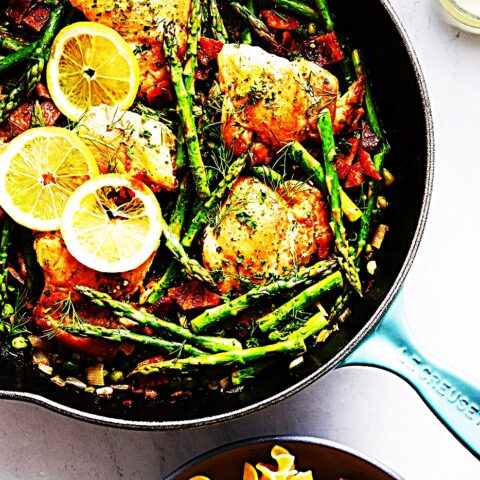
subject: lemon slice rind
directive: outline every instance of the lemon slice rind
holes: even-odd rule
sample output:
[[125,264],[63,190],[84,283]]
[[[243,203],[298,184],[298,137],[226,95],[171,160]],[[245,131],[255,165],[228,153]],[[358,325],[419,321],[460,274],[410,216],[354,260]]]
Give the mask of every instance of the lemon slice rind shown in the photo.
[[[158,247],[161,235],[161,209],[153,192],[142,182],[116,174],[106,174],[87,182],[78,188],[68,200],[63,213],[61,225],[61,234],[71,255],[84,265],[99,272],[114,273],[130,271],[138,267],[146,261]],[[123,187],[134,194],[132,199],[123,205],[111,203],[106,193],[111,189],[116,190]]]
[[104,103],[120,110],[127,110],[133,104],[139,87],[140,77],[140,71],[138,62],[130,46],[116,31],[109,27],[95,22],[77,22],[62,29],[57,36],[53,44],[52,51],[47,67],[46,75],[48,88],[54,102],[61,112],[71,120],[78,121],[89,107]]
[[79,185],[99,174],[97,165],[91,152],[77,136],[68,130],[57,127],[42,127],[28,130],[12,140],[0,154],[0,205],[15,222],[33,230],[42,231],[51,231],[58,230],[60,226],[60,217],[67,199]]

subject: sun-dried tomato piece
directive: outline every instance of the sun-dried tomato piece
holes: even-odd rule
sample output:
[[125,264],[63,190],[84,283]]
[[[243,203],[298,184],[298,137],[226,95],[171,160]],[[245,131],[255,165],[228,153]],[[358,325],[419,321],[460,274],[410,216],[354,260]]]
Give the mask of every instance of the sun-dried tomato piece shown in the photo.
[[358,150],[358,148],[360,141],[357,137],[352,137],[346,141],[350,146],[346,151],[342,151],[339,155],[336,162],[336,166],[339,178],[344,179],[346,178],[350,170]]
[[322,66],[338,62],[343,60],[345,56],[334,32],[332,32],[327,34],[308,39],[303,42],[301,46],[301,52],[305,58]]
[[61,112],[60,111],[51,100],[45,100],[40,103],[41,111],[42,109],[43,120],[46,126],[51,126],[55,125],[61,116]]
[[22,20],[34,2],[34,0],[10,0],[9,4],[5,10],[5,15],[16,23],[19,24]]
[[219,41],[209,38],[205,37],[201,37],[199,41],[198,58],[199,63],[203,65],[207,65],[213,60],[217,59],[219,54],[223,47],[223,43]]
[[193,280],[177,287],[172,288],[168,290],[168,296],[171,300],[175,301],[182,310],[187,310],[199,308],[213,307],[220,304],[222,300],[220,296],[206,289],[202,283],[196,280]]
[[283,14],[281,15],[273,10],[263,10],[261,13],[266,22],[269,27],[279,30],[290,30],[294,31],[300,28],[300,24],[298,20],[289,16]]
[[47,88],[43,83],[39,82],[38,84],[37,82],[36,88],[37,96],[41,98],[43,98],[50,99],[51,97]]
[[207,80],[212,70],[213,64],[217,59],[220,52],[223,46],[222,42],[210,38],[204,37],[200,37],[198,48],[198,66],[195,73],[195,78],[202,80]]
[[358,153],[358,159],[362,167],[364,174],[376,180],[381,180],[382,177],[376,169],[373,161],[370,155],[364,148],[360,147]]
[[381,141],[381,139],[373,132],[371,128],[367,122],[363,121],[362,124],[362,132],[361,145],[365,150],[370,151],[375,151],[378,147]]
[[360,162],[356,162],[351,168],[347,176],[347,179],[345,183],[345,188],[351,188],[360,186],[363,182],[363,170],[362,166]]
[[40,5],[31,10],[29,14],[23,19],[23,23],[38,32],[40,32],[45,25],[48,21],[50,17],[50,11],[46,9]]
[[23,132],[30,128],[31,124],[33,108],[33,102],[27,102],[22,104],[13,111],[10,115],[8,119],[8,123],[11,130],[11,136],[18,136]]
[[172,311],[174,306],[173,301],[167,297],[163,297],[158,300],[151,305],[146,308],[147,312],[152,314],[160,318],[164,317],[166,315]]

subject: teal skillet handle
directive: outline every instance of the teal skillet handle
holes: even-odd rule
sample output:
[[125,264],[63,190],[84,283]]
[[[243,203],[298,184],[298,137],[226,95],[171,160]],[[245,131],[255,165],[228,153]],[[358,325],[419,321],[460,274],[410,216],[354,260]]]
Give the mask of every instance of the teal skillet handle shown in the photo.
[[422,351],[412,337],[407,327],[402,293],[401,291],[376,329],[366,337],[354,351],[344,361],[341,366],[353,365],[376,366],[394,373],[412,385],[429,407],[444,424],[475,456],[480,457],[480,385]]

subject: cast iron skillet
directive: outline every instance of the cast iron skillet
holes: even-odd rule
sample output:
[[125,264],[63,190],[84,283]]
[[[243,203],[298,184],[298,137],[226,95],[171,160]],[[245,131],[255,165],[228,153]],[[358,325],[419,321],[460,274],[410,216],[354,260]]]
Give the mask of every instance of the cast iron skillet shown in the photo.
[[[424,355],[418,353],[402,326],[380,321],[398,292],[416,252],[426,219],[433,179],[433,134],[430,107],[420,67],[407,37],[387,0],[363,0],[359,2],[338,0],[331,2],[342,30],[349,33],[352,45],[364,49],[375,94],[392,149],[388,163],[397,180],[395,188],[387,193],[391,201],[387,221],[391,228],[378,259],[379,269],[375,285],[364,300],[353,307],[353,314],[338,332],[323,346],[307,353],[305,363],[290,376],[282,369],[272,370],[269,375],[234,395],[208,394],[195,396],[185,402],[159,404],[139,401],[130,409],[123,407],[120,401],[102,399],[91,395],[58,388],[45,379],[30,365],[22,365],[5,351],[0,351],[0,397],[30,401],[75,418],[105,425],[135,429],[174,429],[218,423],[259,410],[299,391],[335,367],[349,363],[373,364],[395,371],[412,383],[451,428],[456,421],[456,435],[478,454],[480,450],[479,419],[480,402],[472,402],[479,390],[445,372]],[[389,317],[398,316],[398,304]]]
[[280,445],[284,447],[295,456],[295,466],[297,470],[302,471],[312,470],[313,476],[316,480],[339,480],[340,477],[351,480],[403,480],[400,476],[386,467],[372,459],[345,446],[332,442],[312,437],[296,436],[273,436],[245,440],[219,448],[201,455],[167,476],[164,480],[188,480],[195,475],[203,475],[208,477],[212,480],[241,480],[244,462],[248,461],[253,465],[259,462],[271,463],[270,451],[274,445]]

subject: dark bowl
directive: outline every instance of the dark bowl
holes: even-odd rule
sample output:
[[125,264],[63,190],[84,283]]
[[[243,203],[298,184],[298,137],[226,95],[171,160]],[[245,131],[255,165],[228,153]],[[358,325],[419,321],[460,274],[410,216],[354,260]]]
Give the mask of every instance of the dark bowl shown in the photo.
[[348,33],[352,45],[362,49],[369,69],[369,78],[392,149],[387,164],[396,177],[395,187],[387,193],[391,204],[386,222],[391,227],[377,260],[379,266],[376,283],[364,300],[352,306],[353,314],[340,330],[323,345],[309,351],[302,366],[289,375],[287,367],[273,369],[266,377],[247,385],[241,393],[223,395],[218,392],[200,393],[185,401],[159,403],[136,400],[131,408],[127,408],[117,399],[102,399],[93,395],[55,386],[46,378],[42,378],[29,362],[22,363],[0,346],[0,397],[30,401],[79,419],[111,426],[138,429],[175,429],[217,423],[251,413],[294,394],[337,366],[379,322],[396,294],[412,262],[420,240],[426,218],[432,184],[433,160],[433,144],[432,123],[429,104],[421,71],[408,38],[387,0],[336,0],[330,2],[340,29]]
[[297,470],[302,471],[312,470],[314,480],[338,480],[342,478],[350,480],[403,480],[400,476],[382,464],[348,447],[330,441],[312,437],[296,436],[273,436],[245,440],[216,449],[199,456],[166,477],[165,480],[187,480],[196,475],[203,475],[212,480],[242,480],[243,464],[247,461],[253,465],[259,462],[272,463],[270,452],[274,445],[281,445],[295,456],[295,465]]

